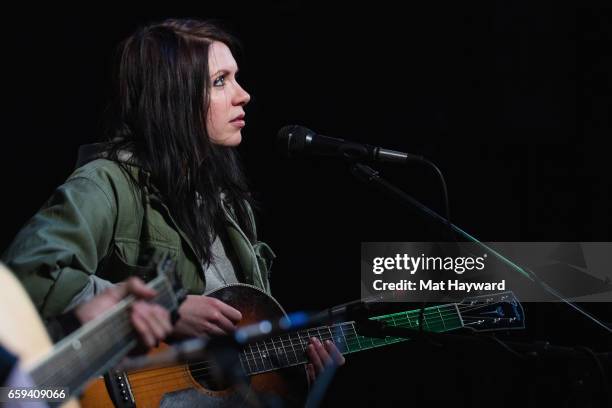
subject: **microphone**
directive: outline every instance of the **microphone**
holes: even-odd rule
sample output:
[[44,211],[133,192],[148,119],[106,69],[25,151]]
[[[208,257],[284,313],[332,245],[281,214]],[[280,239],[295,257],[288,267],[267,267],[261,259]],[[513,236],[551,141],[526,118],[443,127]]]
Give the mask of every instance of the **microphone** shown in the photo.
[[347,141],[343,139],[330,137],[318,134],[311,130],[305,127],[297,125],[291,125],[283,127],[279,130],[277,138],[277,145],[282,154],[288,157],[291,157],[302,154],[307,154],[323,156],[334,156],[341,157],[350,162],[362,161],[367,162],[383,162],[404,163],[411,160],[422,161],[425,159],[421,156],[415,155],[374,146]]

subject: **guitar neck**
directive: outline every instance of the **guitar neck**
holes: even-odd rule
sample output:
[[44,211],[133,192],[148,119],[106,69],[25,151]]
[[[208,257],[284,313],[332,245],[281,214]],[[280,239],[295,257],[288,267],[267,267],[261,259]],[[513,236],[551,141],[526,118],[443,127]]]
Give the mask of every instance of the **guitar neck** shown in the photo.
[[[241,364],[248,375],[252,375],[295,365],[306,363],[307,359],[305,352],[311,337],[332,341],[342,354],[347,354],[397,343],[407,339],[395,337],[376,338],[359,335],[355,321],[351,321],[328,326],[323,326],[274,337],[265,341],[261,341],[247,346],[240,355]],[[442,332],[457,329],[463,327],[463,322],[457,303],[425,308],[423,313],[422,326],[425,331]],[[387,326],[418,329],[420,325],[420,309],[374,317],[369,320],[383,323]]]
[[[135,299],[130,296],[123,300],[113,308],[98,318],[82,326],[70,335],[63,339],[54,347],[53,352],[30,369],[29,373],[37,387],[56,386],[68,387],[70,394],[76,393],[86,384],[89,379],[99,375],[114,366],[137,344],[137,336],[130,323],[130,308]],[[162,275],[150,282],[150,285],[158,294],[153,301],[171,311],[176,309],[178,305],[173,289],[167,279]]]

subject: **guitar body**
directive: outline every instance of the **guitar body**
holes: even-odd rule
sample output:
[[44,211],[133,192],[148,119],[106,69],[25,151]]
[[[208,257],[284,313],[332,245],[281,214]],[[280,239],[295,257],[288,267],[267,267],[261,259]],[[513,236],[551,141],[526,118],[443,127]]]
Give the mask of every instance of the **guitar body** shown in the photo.
[[[16,278],[4,265],[0,264],[0,288],[2,288],[2,294],[0,305],[0,320],[2,324],[0,332],[0,343],[14,354],[19,357],[19,367],[25,371],[53,350],[53,345],[39,315],[26,292]],[[62,406],[65,408],[79,406],[76,400],[71,399]]]
[[[232,407],[244,404],[245,397],[236,387],[217,383],[208,373],[208,368],[202,368],[202,364],[193,364],[135,371],[126,374],[126,378],[133,401],[114,398],[118,407],[150,407],[167,406],[178,407],[182,406],[189,407],[202,405],[213,407]],[[274,405],[291,406],[303,406],[308,389],[306,373],[303,364],[278,370],[254,375],[248,378],[249,385],[248,398],[255,396],[266,406]],[[232,284],[213,291],[206,295],[218,299],[240,311],[243,317],[238,326],[242,326],[268,319],[277,319],[286,315],[279,303],[273,298],[257,288],[244,284]],[[86,391],[81,401],[81,405],[86,408],[109,408],[114,406],[103,380],[99,378]],[[163,345],[151,353],[158,352],[169,346]]]
[[19,357],[19,364],[21,368],[25,369],[50,352],[53,346],[39,315],[27,294],[19,282],[10,271],[0,263],[0,286],[3,291],[2,301],[0,309],[0,321],[2,321],[2,330],[0,330],[0,343],[6,348]]

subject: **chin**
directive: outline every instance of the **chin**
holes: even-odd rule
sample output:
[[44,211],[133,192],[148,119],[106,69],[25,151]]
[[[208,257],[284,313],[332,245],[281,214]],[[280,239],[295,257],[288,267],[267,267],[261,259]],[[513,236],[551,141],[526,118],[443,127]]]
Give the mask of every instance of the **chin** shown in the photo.
[[237,135],[230,137],[227,141],[226,147],[227,146],[236,146],[240,144],[242,140],[242,137],[240,132],[238,132]]
[[242,140],[241,132],[237,132],[237,133],[229,135],[227,137],[220,139],[214,140],[213,138],[212,142],[219,145],[224,146],[233,147],[231,146],[236,146],[240,144]]

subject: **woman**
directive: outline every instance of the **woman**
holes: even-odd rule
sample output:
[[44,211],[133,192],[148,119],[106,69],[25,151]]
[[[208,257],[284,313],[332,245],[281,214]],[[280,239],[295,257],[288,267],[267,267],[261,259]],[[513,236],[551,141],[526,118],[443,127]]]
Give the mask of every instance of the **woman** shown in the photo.
[[[234,150],[241,141],[249,95],[237,82],[238,67],[231,50],[236,48],[234,39],[213,24],[192,20],[169,20],[138,30],[121,45],[116,74],[116,99],[113,105],[109,142],[81,148],[77,169],[21,231],[4,256],[4,260],[18,275],[44,317],[53,317],[92,297],[103,289],[130,276],[148,279],[142,264],[143,255],[158,252],[170,253],[176,261],[183,284],[190,294],[179,309],[180,316],[173,333],[176,337],[230,333],[241,318],[239,311],[222,302],[201,294],[228,283],[244,282],[269,292],[268,274],[274,255],[267,245],[257,240],[249,193]],[[314,338],[307,350],[313,364],[308,371],[311,378],[323,370],[326,362],[343,363],[343,358],[332,343],[322,344]]]

